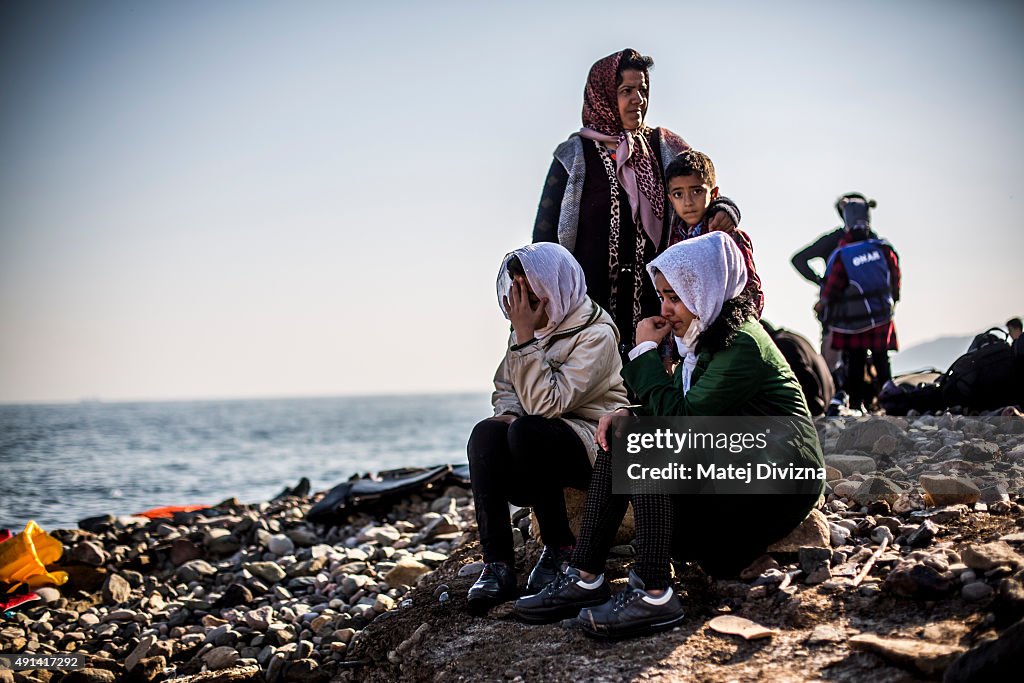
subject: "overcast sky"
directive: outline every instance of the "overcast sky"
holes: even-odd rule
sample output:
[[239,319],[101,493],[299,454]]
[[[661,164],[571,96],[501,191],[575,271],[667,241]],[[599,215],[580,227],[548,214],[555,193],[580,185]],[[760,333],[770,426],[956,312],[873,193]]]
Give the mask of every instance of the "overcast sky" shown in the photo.
[[817,339],[813,289],[788,264],[793,251],[839,224],[832,204],[840,193],[856,190],[878,200],[872,224],[901,254],[905,285],[896,323],[903,346],[945,335],[972,334],[1023,313],[1021,205],[1024,95],[1024,10],[1015,2],[673,2],[657,3],[490,3],[194,2],[4,2],[0,11],[0,402],[274,396],[487,390],[509,329],[497,308],[492,282],[504,253],[529,241],[537,202],[553,148],[579,126],[583,84],[591,63],[628,46],[655,57],[648,123],[671,128],[715,160],[722,192],[739,203],[767,295],[766,318]]

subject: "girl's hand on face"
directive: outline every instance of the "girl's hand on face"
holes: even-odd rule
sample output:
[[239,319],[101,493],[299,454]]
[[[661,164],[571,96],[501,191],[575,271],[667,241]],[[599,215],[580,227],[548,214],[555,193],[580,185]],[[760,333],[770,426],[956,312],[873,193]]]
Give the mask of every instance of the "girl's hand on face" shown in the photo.
[[621,434],[621,430],[619,426],[624,419],[630,417],[631,413],[626,408],[620,408],[613,412],[604,415],[600,418],[595,436],[596,442],[601,449],[610,453],[609,429],[614,428],[614,434],[617,436]]
[[660,343],[668,334],[672,328],[668,320],[660,316],[653,316],[641,320],[636,329],[636,344],[646,341],[650,341],[656,343]]
[[503,302],[516,336],[517,343],[522,344],[533,338],[536,330],[540,327],[545,315],[546,298],[539,299],[535,304],[531,304],[527,290],[519,280],[514,280],[508,295],[504,298]]

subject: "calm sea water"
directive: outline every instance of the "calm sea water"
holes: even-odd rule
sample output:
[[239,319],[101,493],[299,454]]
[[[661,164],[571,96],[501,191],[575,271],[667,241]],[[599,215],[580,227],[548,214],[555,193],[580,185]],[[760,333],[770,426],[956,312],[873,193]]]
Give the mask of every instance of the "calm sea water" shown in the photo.
[[316,491],[327,489],[357,473],[402,467],[465,462],[465,443],[474,424],[491,413],[487,394],[447,395],[176,402],[88,403],[65,405],[0,405],[0,527],[18,531],[32,518],[45,529],[76,527],[78,519],[101,514],[125,515],[164,505],[214,504],[233,496],[246,503],[268,500],[306,475]]

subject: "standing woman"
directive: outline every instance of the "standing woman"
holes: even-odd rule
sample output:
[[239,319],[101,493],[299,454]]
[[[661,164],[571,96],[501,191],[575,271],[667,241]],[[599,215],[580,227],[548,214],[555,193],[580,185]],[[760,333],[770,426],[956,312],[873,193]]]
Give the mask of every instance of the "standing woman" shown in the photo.
[[478,612],[518,595],[509,504],[532,507],[538,521],[544,549],[528,580],[527,591],[536,591],[554,579],[563,561],[567,561],[576,541],[567,519],[563,487],[587,488],[596,454],[595,433],[600,416],[627,403],[617,348],[618,333],[609,316],[587,296],[583,271],[568,251],[555,243],[531,244],[506,255],[498,274],[497,295],[502,312],[511,322],[512,332],[505,355],[495,375],[492,402],[495,416],[476,424],[467,447],[477,521],[485,564],[482,574],[467,593],[471,609]]
[[[643,266],[664,249],[674,216],[664,188],[663,169],[680,152],[690,147],[683,139],[668,129],[647,127],[646,120],[649,98],[649,72],[654,60],[630,48],[599,60],[592,66],[585,86],[581,130],[556,148],[541,197],[533,234],[533,242],[557,242],[569,250],[583,268],[590,297],[610,313],[622,336],[619,351],[622,356],[633,347],[633,335],[639,320],[657,314],[660,305],[650,282],[643,275]],[[723,197],[709,207],[710,229],[729,231],[739,223],[739,212],[731,201]]]

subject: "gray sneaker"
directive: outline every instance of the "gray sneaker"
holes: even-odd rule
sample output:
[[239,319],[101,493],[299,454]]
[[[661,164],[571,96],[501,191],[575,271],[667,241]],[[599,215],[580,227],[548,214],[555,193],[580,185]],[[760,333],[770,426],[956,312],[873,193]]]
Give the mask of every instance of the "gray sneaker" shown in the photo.
[[535,594],[522,597],[515,602],[514,611],[519,618],[530,623],[549,623],[560,619],[579,615],[581,608],[599,605],[606,602],[610,596],[610,589],[606,580],[597,588],[586,588],[580,585],[582,578],[577,569],[570,567],[565,573],[560,572],[554,580]]
[[616,594],[600,606],[582,609],[577,619],[587,636],[612,639],[639,636],[671,629],[681,624],[685,618],[682,602],[676,592],[662,605],[652,604],[645,599],[649,594],[645,592],[642,580],[631,569],[628,588]]

